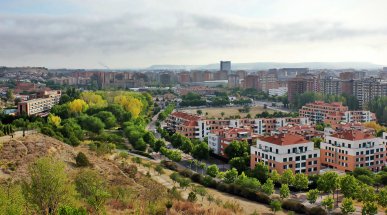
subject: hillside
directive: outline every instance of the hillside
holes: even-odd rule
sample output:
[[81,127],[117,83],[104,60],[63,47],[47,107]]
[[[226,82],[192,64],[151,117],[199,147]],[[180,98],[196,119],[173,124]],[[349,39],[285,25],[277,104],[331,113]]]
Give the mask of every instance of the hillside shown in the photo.
[[[170,194],[164,183],[156,178],[155,181],[144,175],[151,172],[150,177],[156,176],[156,171],[150,171],[148,166],[148,173],[143,166],[137,165],[139,172],[133,177],[129,177],[125,172],[124,164],[134,165],[131,161],[130,157],[123,158],[116,154],[109,154],[102,156],[97,156],[95,152],[89,150],[85,144],[75,148],[53,138],[40,134],[33,134],[26,137],[17,138],[0,144],[0,185],[8,183],[10,178],[12,182],[24,181],[30,177],[28,169],[38,158],[48,156],[66,163],[66,172],[70,179],[74,179],[77,174],[83,169],[76,166],[75,157],[79,152],[83,152],[88,158],[94,169],[106,179],[110,193],[110,199],[106,202],[105,206],[107,214],[165,214],[165,205],[168,200],[173,200],[173,206],[169,214],[234,214],[212,204],[211,208],[183,200],[181,197],[186,198],[186,194],[181,191]],[[80,202],[76,203],[86,208],[90,213],[90,209],[85,201],[81,199],[76,199]],[[153,169],[155,164],[149,163]],[[0,214],[2,205],[0,203]]]

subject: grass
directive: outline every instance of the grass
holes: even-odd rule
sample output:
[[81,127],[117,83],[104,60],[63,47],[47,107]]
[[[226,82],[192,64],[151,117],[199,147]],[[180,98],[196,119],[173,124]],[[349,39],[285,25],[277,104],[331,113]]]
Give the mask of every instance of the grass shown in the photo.
[[[206,112],[208,113],[207,118],[220,118],[222,117],[221,113],[224,112],[224,118],[226,118],[232,116],[239,115],[243,118],[249,113],[242,113],[238,111],[243,107],[214,107],[212,108],[190,109],[181,109],[181,111],[189,113],[196,114],[197,109],[198,110],[202,110],[203,116],[206,116]],[[251,110],[250,110],[249,114],[254,118],[256,114],[261,113],[264,111],[266,111],[270,113],[271,113],[275,112],[269,109],[265,109],[261,106],[251,106]]]

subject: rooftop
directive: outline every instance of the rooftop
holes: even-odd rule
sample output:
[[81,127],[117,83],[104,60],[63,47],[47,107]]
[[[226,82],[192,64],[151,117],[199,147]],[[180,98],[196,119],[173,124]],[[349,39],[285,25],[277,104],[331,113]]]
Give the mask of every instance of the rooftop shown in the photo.
[[360,130],[356,130],[352,129],[353,130],[344,130],[339,132],[332,135],[332,137],[336,137],[336,138],[349,140],[354,141],[358,140],[371,139],[376,137],[372,134],[368,132],[364,132]]
[[303,136],[296,134],[282,134],[284,133],[272,136],[268,136],[259,138],[261,140],[265,142],[268,142],[273,144],[285,146],[285,145],[289,145],[305,143],[309,142]]

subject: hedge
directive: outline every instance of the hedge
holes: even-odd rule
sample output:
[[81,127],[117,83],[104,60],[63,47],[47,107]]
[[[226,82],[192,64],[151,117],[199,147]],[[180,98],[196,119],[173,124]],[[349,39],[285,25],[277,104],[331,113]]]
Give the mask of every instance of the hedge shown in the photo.
[[[200,174],[194,172],[188,169],[184,169],[178,168],[174,162],[170,161],[162,161],[161,164],[167,168],[176,171],[181,175],[185,177],[189,177],[192,181],[202,185],[206,187],[213,188],[219,191],[245,198],[249,200],[264,204],[269,205],[272,200],[268,195],[262,192],[257,192],[251,189],[243,187],[237,184],[229,184],[222,182],[218,182],[210,176],[204,176]],[[308,209],[302,203],[295,200],[284,200],[282,203],[282,208],[286,210],[293,211],[300,214],[317,215],[326,215],[325,210],[320,207],[316,207]]]
[[298,213],[302,214],[306,214],[308,210],[307,209],[303,204],[295,200],[286,200],[282,202],[282,208],[286,210],[290,210],[295,212]]

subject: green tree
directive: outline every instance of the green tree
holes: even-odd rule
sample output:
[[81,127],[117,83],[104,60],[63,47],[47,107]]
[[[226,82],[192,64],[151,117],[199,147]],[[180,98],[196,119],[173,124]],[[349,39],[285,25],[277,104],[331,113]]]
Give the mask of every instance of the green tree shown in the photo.
[[365,184],[362,184],[359,188],[357,194],[357,199],[364,202],[368,201],[371,202],[376,200],[377,196],[375,193],[375,189],[372,187]]
[[202,113],[202,110],[198,109],[200,110],[198,110],[195,112],[199,115],[202,115],[203,111]]
[[327,172],[320,176],[320,177],[317,182],[318,188],[320,190],[327,193],[332,193],[332,195],[337,188],[338,186],[338,179],[339,177],[337,173],[332,171],[328,172]]
[[25,206],[26,204],[21,188],[21,186],[16,184],[10,183],[8,183],[4,185],[0,185],[0,214],[13,215],[21,215],[26,214]]
[[281,183],[291,185],[293,185],[295,178],[293,171],[290,169],[286,169],[282,174],[281,179]]
[[115,126],[117,122],[116,118],[111,112],[105,111],[101,111],[94,115],[95,116],[97,117],[104,123],[105,127],[105,128],[109,129]]
[[281,179],[281,175],[274,169],[273,169],[270,174],[270,179],[272,179],[274,183],[280,183]]
[[362,215],[374,215],[378,213],[378,209],[376,203],[374,202],[364,202],[362,210]]
[[80,172],[76,177],[75,182],[77,190],[81,195],[93,209],[97,214],[104,211],[104,205],[110,196],[108,191],[106,182],[102,176],[98,172],[91,170],[87,169]]
[[325,198],[324,198],[321,204],[323,206],[330,212],[333,208],[334,200],[332,197],[328,196]]
[[265,183],[262,186],[262,191],[268,195],[270,195],[274,193],[274,184],[272,180],[271,179],[267,179]]
[[262,162],[258,162],[252,172],[252,175],[256,178],[262,183],[266,181],[268,179],[269,175],[269,167],[267,166]]
[[101,133],[103,130],[105,126],[103,122],[98,118],[93,116],[81,115],[83,116],[79,117],[79,122],[82,128],[89,131],[96,133]]
[[295,176],[294,185],[295,188],[299,190],[304,190],[308,188],[308,181],[309,183],[308,176],[305,174],[301,173],[297,173]]
[[353,198],[355,197],[357,192],[358,192],[359,187],[359,183],[355,177],[347,174],[347,175],[344,176],[340,178],[340,185],[341,191],[344,195],[345,197],[349,198]]
[[387,207],[387,187],[383,187],[385,188],[381,189],[378,195],[378,202],[381,206],[386,207]]
[[219,171],[219,169],[217,165],[216,164],[212,164],[214,165],[211,165],[207,167],[207,172],[206,170],[207,175],[211,176],[212,177],[216,177],[218,175]]
[[353,201],[351,198],[344,198],[342,201],[341,208],[340,206],[342,214],[346,215],[352,213],[356,211],[356,210],[354,206]]
[[87,157],[83,152],[79,152],[76,157],[75,159],[76,161],[76,165],[79,167],[86,167],[91,165]]
[[234,168],[231,169],[226,171],[224,175],[224,182],[227,183],[234,183],[238,176],[238,171]]
[[181,145],[180,149],[185,153],[191,153],[194,147],[193,143],[190,141],[184,141]]
[[224,149],[225,153],[229,159],[231,159],[235,157],[242,157],[247,153],[248,155],[249,151],[249,144],[245,141],[233,141]]
[[70,181],[65,171],[65,164],[62,162],[50,157],[43,157],[36,160],[33,164],[29,166],[29,170],[30,180],[24,181],[22,186],[23,194],[26,200],[31,204],[37,207],[40,214],[56,214],[60,205],[65,204],[71,203],[74,199],[75,193],[76,193],[73,185]]
[[290,194],[290,190],[287,184],[282,184],[280,188],[280,197],[283,199],[288,198]]
[[249,164],[249,157],[245,156],[241,157],[236,157],[232,158],[229,162],[230,166],[237,169],[239,171],[237,172],[242,172],[246,170],[248,168]]
[[201,143],[195,146],[194,147],[192,152],[192,156],[197,159],[201,160],[206,159],[208,159],[209,155],[209,151],[210,151],[207,143],[203,142],[201,142]]
[[274,200],[270,202],[270,205],[273,212],[274,215],[276,212],[281,210],[281,206],[282,206],[281,202],[277,200]]
[[320,191],[316,189],[312,189],[308,191],[307,194],[307,199],[309,203],[314,204],[316,201],[319,195]]

